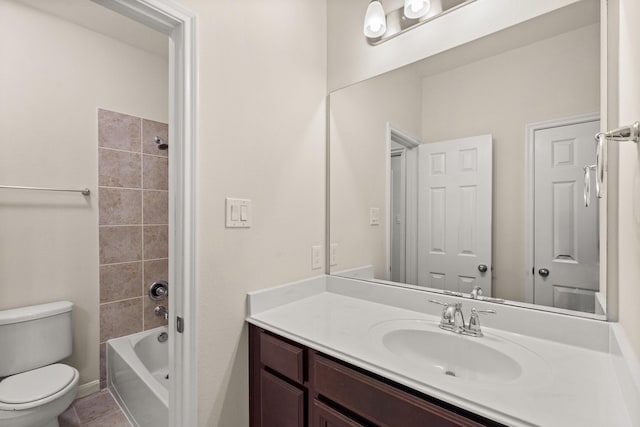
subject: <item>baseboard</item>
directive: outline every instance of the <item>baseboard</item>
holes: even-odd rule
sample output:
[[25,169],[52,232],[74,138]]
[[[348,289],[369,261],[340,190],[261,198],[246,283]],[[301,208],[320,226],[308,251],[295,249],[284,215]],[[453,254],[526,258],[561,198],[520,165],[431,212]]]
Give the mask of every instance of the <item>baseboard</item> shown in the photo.
[[76,399],[81,398],[100,391],[100,382],[99,380],[95,380],[81,385],[78,388]]

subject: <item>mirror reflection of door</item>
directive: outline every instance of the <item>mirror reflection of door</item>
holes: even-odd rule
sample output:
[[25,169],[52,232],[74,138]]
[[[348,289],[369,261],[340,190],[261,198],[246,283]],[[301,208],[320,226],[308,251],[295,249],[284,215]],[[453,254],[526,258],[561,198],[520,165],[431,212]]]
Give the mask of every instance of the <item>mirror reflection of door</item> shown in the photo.
[[485,296],[492,296],[491,278],[492,234],[492,135],[482,135],[473,137],[423,144],[419,147],[418,186],[418,284],[439,289],[468,293],[476,286],[480,286]]
[[405,151],[404,147],[399,149],[392,149],[391,154],[391,172],[390,176],[391,182],[391,211],[390,218],[391,248],[390,279],[396,282],[405,282],[406,270],[406,263],[405,259],[406,249],[406,180]]
[[[599,131],[599,120],[537,130],[534,135],[534,198],[534,263],[532,272],[534,276],[534,303],[586,312],[595,312],[595,293],[599,290],[598,235],[598,206],[595,191],[591,191],[589,207],[585,206],[584,193],[584,167],[596,164],[594,135]],[[591,174],[592,185],[595,177]]]

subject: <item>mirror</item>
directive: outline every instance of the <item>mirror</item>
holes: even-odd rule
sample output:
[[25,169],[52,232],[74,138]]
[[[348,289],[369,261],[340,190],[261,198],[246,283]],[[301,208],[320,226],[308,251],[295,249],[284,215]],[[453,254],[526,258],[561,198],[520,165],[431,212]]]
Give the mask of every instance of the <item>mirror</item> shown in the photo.
[[586,0],[522,24],[368,80],[330,93],[330,274],[416,287],[433,291],[469,294],[480,289],[483,297],[502,302],[603,318],[605,286],[599,283],[599,218],[605,203],[595,192],[595,133],[599,131],[600,89],[600,28],[599,1]]

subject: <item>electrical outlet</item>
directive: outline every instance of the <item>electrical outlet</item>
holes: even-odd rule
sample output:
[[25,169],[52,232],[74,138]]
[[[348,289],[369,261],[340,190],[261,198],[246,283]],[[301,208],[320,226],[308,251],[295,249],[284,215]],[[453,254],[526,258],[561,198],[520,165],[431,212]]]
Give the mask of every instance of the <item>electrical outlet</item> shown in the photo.
[[316,246],[312,246],[312,269],[318,269],[322,268],[322,246],[318,245]]

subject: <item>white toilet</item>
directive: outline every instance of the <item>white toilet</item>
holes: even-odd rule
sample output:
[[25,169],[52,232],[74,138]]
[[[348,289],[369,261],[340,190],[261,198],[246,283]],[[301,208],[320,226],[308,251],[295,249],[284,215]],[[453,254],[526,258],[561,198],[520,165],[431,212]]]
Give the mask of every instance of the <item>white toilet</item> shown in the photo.
[[57,418],[75,399],[79,377],[78,371],[74,368],[63,364],[55,363],[71,355],[72,347],[71,302],[64,301],[0,311],[0,427],[59,427]]

